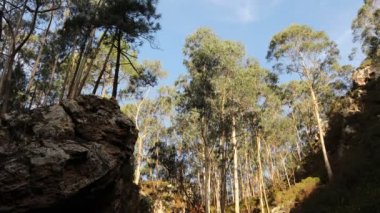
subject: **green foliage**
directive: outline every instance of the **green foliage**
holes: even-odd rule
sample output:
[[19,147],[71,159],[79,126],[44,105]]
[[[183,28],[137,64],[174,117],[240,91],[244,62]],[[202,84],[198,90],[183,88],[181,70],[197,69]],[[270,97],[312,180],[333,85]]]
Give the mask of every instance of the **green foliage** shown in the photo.
[[142,98],[144,91],[147,87],[153,87],[157,86],[159,78],[160,79],[166,77],[167,73],[163,70],[160,62],[158,61],[144,61],[142,64],[137,67],[133,74],[129,74],[129,82],[128,87],[124,90],[120,92],[120,96],[134,96],[139,99]]
[[160,29],[160,25],[156,21],[160,18],[160,14],[157,13],[156,8],[158,1],[156,0],[134,0],[130,1],[120,0],[105,0],[102,7],[99,8],[98,15],[95,20],[98,27],[101,27],[115,29],[119,29],[123,32],[123,36],[126,41],[133,43],[137,39],[144,38],[148,40],[153,40],[152,33],[153,33]]
[[162,209],[165,213],[168,212],[179,212],[183,210],[186,206],[186,201],[182,195],[180,194],[178,189],[173,185],[168,182],[159,180],[157,181],[146,181],[141,183],[140,197],[142,197],[146,204],[144,205],[150,210],[145,212],[154,212],[157,207],[160,202],[162,205]]
[[274,193],[275,195],[274,194],[275,201],[277,206],[281,206],[289,210],[297,203],[301,202],[309,196],[318,186],[321,180],[317,177],[309,177],[307,178],[300,181],[302,182],[297,183],[286,190],[284,191],[279,191]]
[[378,60],[380,56],[380,11],[379,4],[376,5],[376,0],[364,0],[364,4],[359,10],[356,18],[352,23],[352,28],[354,36],[354,41],[360,41],[362,44],[362,50],[368,57],[373,59]]
[[[146,40],[153,45],[153,34],[161,28],[158,22],[160,16],[156,9],[158,1],[154,0],[84,0],[62,1],[58,0],[46,1],[17,1],[1,1],[0,6],[2,11],[1,16],[2,21],[0,35],[3,41],[0,46],[3,55],[9,55],[1,61],[4,66],[4,72],[0,80],[0,97],[3,110],[7,111],[7,106],[13,96],[10,92],[11,83],[19,79],[14,79],[16,64],[22,62],[24,67],[28,82],[27,87],[15,92],[24,95],[21,108],[31,108],[54,103],[67,97],[73,98],[81,94],[81,90],[88,93],[88,89],[95,81],[98,88],[100,83],[104,89],[102,95],[107,96],[108,85],[114,80],[113,89],[118,92],[117,85],[120,84],[127,87],[128,96],[139,95],[142,87],[155,86],[161,75],[155,71],[160,68],[159,63],[144,63],[140,66],[137,59],[136,48]],[[120,43],[120,48],[116,48],[122,57],[120,78],[114,76],[111,71],[113,62],[117,58],[111,49],[116,43]],[[105,57],[109,51],[112,57]],[[115,37],[119,38],[120,42],[116,42]]]
[[307,25],[291,25],[272,37],[267,55],[267,59],[270,61],[274,59],[277,61],[274,67],[276,70],[281,71],[285,70],[290,73],[294,72],[299,74],[301,78],[307,80],[309,84],[313,84],[313,86],[319,82],[324,83],[328,82],[327,75],[332,71],[336,71],[337,65],[337,60],[339,56],[339,51],[336,44],[328,38],[324,31],[315,31]]

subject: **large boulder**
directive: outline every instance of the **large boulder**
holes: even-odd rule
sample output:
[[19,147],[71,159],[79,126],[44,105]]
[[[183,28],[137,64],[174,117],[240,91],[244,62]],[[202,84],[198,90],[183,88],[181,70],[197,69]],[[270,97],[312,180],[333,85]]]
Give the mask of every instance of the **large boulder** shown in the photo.
[[123,115],[116,101],[104,99],[93,96],[82,96],[74,100],[68,100],[58,105],[34,110],[27,114],[8,114],[3,116],[0,123],[0,212],[137,212],[138,205],[138,187],[132,183],[133,170],[132,163],[133,150],[137,135],[134,123]]

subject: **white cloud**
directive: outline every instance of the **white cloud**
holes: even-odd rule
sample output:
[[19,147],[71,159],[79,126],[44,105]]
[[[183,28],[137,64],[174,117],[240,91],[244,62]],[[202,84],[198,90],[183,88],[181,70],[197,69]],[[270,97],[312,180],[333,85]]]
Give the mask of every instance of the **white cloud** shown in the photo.
[[244,23],[248,23],[253,22],[258,20],[260,15],[260,11],[267,9],[270,9],[279,5],[284,0],[268,0],[263,4],[263,0],[233,0],[235,1],[229,0],[205,0],[210,3],[215,7],[222,10],[224,15],[222,19],[235,22]]
[[237,0],[233,1],[229,0],[208,0],[209,2],[220,9],[222,9],[225,15],[222,19],[227,19],[230,21],[234,21],[242,23],[247,23],[255,21],[257,18],[257,16],[255,16],[256,12],[256,6],[257,8],[256,0]]
[[336,43],[340,46],[343,46],[349,44],[353,43],[352,42],[352,33],[351,29],[347,29],[336,39]]

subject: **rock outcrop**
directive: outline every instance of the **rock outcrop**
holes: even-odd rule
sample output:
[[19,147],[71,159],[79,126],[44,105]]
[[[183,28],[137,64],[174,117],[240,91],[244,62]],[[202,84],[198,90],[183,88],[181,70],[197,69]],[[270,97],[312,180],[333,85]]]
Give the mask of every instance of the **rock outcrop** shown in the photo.
[[352,79],[355,85],[361,87],[365,86],[367,83],[367,82],[375,80],[379,78],[380,76],[380,67],[379,65],[375,66],[371,64],[366,64],[368,65],[364,65],[360,68],[355,71],[352,76]]
[[132,183],[133,170],[132,165],[133,148],[138,134],[133,123],[123,115],[116,101],[103,99],[92,96],[82,96],[75,100],[67,100],[60,104],[46,108],[35,109],[29,114],[5,114],[1,120],[0,127],[0,212],[137,212],[138,204],[138,187]]
[[[379,165],[380,159],[380,66],[371,64],[359,68],[353,76],[354,85],[352,89],[342,101],[337,109],[331,112],[329,129],[326,135],[326,144],[330,160],[334,174],[334,179],[329,183],[317,188],[309,197],[301,202],[290,212],[377,212],[380,207],[379,199],[380,195],[380,169]],[[323,161],[321,157],[321,153],[315,153],[304,160],[304,168],[306,168],[302,178],[309,176],[316,176],[326,179]]]

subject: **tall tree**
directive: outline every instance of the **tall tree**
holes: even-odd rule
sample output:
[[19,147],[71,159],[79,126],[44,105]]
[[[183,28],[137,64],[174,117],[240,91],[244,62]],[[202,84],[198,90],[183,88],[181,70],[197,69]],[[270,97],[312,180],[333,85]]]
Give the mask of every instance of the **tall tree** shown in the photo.
[[364,0],[364,5],[360,8],[356,17],[352,24],[352,28],[354,36],[354,41],[362,41],[362,49],[365,54],[370,58],[377,60],[379,60],[380,56],[380,2],[377,0]]
[[[99,12],[98,21],[98,25],[114,31],[116,35],[117,62],[120,62],[120,57],[124,57],[130,60],[130,55],[122,49],[121,42],[122,39],[132,44],[139,40],[139,45],[143,41],[142,39],[148,40],[149,42],[153,42],[153,33],[160,29],[160,25],[156,22],[160,17],[156,10],[157,0],[135,0],[131,1],[117,0],[103,0],[105,1],[104,5]],[[118,84],[118,78],[120,67],[120,63],[116,63],[114,77],[114,82],[113,86],[112,97],[116,98],[118,90],[117,86]]]
[[324,136],[324,125],[320,115],[324,112],[321,109],[321,103],[319,99],[329,88],[331,82],[335,80],[336,74],[340,70],[337,66],[337,60],[339,56],[339,52],[335,43],[329,39],[325,33],[320,31],[315,31],[310,27],[303,25],[292,25],[273,36],[268,50],[267,59],[270,60],[274,59],[278,62],[274,66],[278,71],[285,70],[289,73],[297,73],[306,84],[308,88],[313,105],[315,119],[318,127],[319,139],[321,146],[326,169],[330,181],[333,178],[333,174],[325,145]]
[[[10,97],[10,90],[16,57],[27,43],[35,30],[37,22],[41,14],[51,12],[49,11],[56,10],[60,5],[60,3],[52,4],[56,7],[51,7],[51,4],[39,0],[33,1],[28,1],[16,1],[11,3],[4,1],[2,7],[6,8],[2,12],[2,19],[4,19],[6,24],[1,27],[6,29],[7,41],[5,49],[6,49],[3,71],[0,80],[1,114],[5,113],[7,111]],[[30,21],[26,20],[30,19]]]

